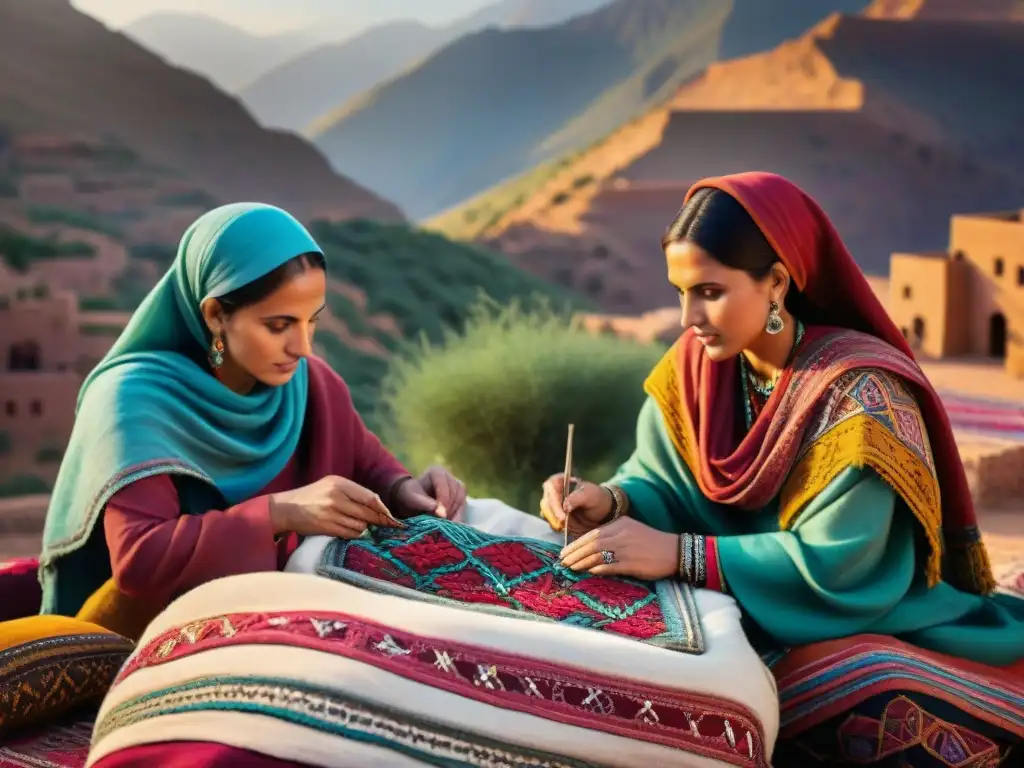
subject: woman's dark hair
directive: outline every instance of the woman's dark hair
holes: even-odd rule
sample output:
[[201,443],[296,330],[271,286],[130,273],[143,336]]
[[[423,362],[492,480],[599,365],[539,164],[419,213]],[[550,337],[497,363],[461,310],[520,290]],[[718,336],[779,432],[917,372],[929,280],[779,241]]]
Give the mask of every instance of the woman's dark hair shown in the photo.
[[[683,241],[692,242],[726,267],[744,271],[757,281],[768,277],[774,264],[782,261],[764,234],[747,211],[734,197],[719,189],[705,187],[696,191],[677,214],[662,238],[663,250],[673,243]],[[791,283],[785,300],[786,308],[795,316],[805,320],[809,307],[796,287]]]
[[309,252],[293,257],[270,272],[222,296],[216,297],[224,311],[229,315],[241,309],[259,302],[277,290],[294,277],[311,269],[326,270],[326,263],[323,255],[316,252]]

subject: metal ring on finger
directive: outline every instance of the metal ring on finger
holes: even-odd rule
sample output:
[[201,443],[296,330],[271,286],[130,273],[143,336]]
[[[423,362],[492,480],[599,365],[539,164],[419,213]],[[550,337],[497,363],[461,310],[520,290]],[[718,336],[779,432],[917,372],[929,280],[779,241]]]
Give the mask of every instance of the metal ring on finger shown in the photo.
[[601,554],[603,561],[603,563],[608,565],[616,563],[617,561],[613,552],[606,550],[602,550]]

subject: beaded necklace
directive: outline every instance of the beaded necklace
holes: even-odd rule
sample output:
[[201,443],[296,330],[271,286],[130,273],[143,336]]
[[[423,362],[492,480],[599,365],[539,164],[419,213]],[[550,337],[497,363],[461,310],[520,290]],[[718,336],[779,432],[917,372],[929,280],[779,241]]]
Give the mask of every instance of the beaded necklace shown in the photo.
[[[740,352],[740,373],[747,431],[751,428],[756,416],[772,394],[778,380],[766,381],[759,379],[748,363],[744,355]],[[797,320],[795,339],[793,346],[783,368],[787,367],[792,363],[804,335],[804,325]]]

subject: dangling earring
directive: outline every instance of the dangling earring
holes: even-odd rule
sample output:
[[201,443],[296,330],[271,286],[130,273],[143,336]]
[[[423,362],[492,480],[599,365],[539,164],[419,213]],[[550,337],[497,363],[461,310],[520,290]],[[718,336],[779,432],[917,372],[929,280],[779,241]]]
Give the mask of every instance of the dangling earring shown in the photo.
[[215,369],[220,368],[224,362],[224,354],[225,348],[223,342],[219,336],[214,336],[208,355],[211,366]]
[[770,301],[770,308],[765,329],[768,334],[775,335],[781,333],[785,326],[784,322],[780,314],[780,307],[779,303],[775,301]]

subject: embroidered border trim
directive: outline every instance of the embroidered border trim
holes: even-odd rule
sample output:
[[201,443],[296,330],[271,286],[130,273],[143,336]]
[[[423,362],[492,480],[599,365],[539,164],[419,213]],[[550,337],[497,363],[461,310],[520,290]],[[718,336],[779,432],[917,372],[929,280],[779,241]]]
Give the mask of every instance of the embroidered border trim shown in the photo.
[[163,632],[138,650],[119,674],[118,682],[137,671],[217,648],[248,644],[261,646],[280,645],[318,651],[358,661],[414,681],[491,705],[585,728],[658,744],[714,758],[744,768],[767,768],[763,728],[756,716],[743,705],[711,696],[645,685],[453,641],[429,638],[345,614],[330,612],[276,612],[225,615],[197,620]]
[[252,676],[209,676],[142,695],[112,709],[97,725],[94,743],[99,743],[115,730],[163,716],[192,712],[217,712],[230,711],[267,716],[331,735],[384,747],[435,765],[487,768],[584,768],[601,764],[561,757],[472,734],[378,705],[371,705],[355,697],[284,679]]
[[923,656],[884,646],[867,643],[833,653],[792,670],[775,669],[780,699],[780,735],[792,737],[834,716],[841,714],[874,695],[887,691],[911,691],[937,697],[980,719],[1024,738],[1024,690],[1007,675],[1005,687],[997,688],[991,682],[963,670],[947,668]]
[[[481,603],[469,603],[421,591],[359,573],[339,565],[345,558],[348,548],[354,541],[333,538],[324,549],[316,569],[316,575],[382,594],[482,613],[550,623],[559,623],[556,619],[533,612],[517,610],[513,607]],[[622,635],[617,636],[654,646],[697,655],[705,653],[705,644],[698,612],[691,585],[674,580],[665,579],[654,582],[653,598],[657,599],[667,630],[659,636],[643,639]],[[559,547],[540,540],[524,539],[532,546],[557,551]],[[401,563],[395,563],[396,567],[405,568]]]
[[51,568],[55,560],[74,551],[80,543],[83,536],[87,536],[93,529],[100,512],[109,500],[121,490],[136,481],[162,474],[169,474],[189,477],[213,484],[212,477],[177,458],[160,458],[145,461],[125,468],[113,476],[100,490],[90,502],[82,523],[76,530],[46,547],[40,559],[43,570]]
[[27,642],[0,651],[0,685],[10,676],[39,665],[56,661],[72,661],[77,659],[119,655],[126,659],[135,646],[128,640],[114,634],[98,633],[94,634],[58,636]]

